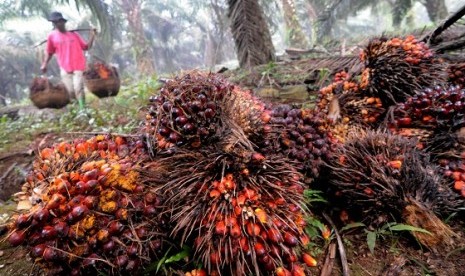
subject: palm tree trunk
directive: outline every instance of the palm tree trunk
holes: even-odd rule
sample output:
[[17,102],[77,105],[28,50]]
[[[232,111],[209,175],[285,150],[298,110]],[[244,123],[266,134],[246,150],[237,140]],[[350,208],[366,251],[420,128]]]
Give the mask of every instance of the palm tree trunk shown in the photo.
[[258,65],[267,63],[274,60],[275,56],[275,51],[273,46],[270,32],[262,10],[257,0],[228,0],[229,11],[228,15],[231,21],[231,28],[236,47],[237,54],[240,66],[243,68],[249,68]]
[[130,38],[132,42],[133,48],[135,52],[135,59],[138,72],[142,75],[152,75],[156,72],[153,60],[154,57],[152,48],[144,33],[141,10],[142,2],[141,0],[122,0],[120,4],[121,4],[121,8],[125,16],[128,21],[128,25],[130,32]]
[[393,19],[393,25],[394,27],[398,27],[401,25],[402,21],[410,9],[412,8],[413,4],[412,0],[396,0],[394,4],[392,13]]
[[426,0],[425,2],[425,6],[427,10],[429,17],[432,22],[436,23],[439,21],[446,19],[446,18],[448,14],[447,8],[445,2],[445,0]]
[[308,42],[307,38],[304,33],[301,25],[297,17],[295,9],[294,0],[282,0],[283,9],[287,35],[288,39],[288,42],[291,47],[295,47],[304,49],[308,47]]

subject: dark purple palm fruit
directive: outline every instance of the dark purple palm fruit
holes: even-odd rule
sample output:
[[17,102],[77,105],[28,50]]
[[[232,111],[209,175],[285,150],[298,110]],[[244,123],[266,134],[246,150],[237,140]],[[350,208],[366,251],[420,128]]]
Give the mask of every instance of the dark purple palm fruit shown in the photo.
[[426,153],[417,149],[414,141],[395,135],[383,132],[365,131],[360,130],[352,134],[343,146],[337,149],[329,164],[330,173],[328,190],[335,195],[334,203],[342,204],[356,215],[374,224],[381,218],[388,219],[394,217],[402,220],[406,223],[427,230],[433,234],[412,233],[421,243],[429,247],[434,247],[451,243],[453,232],[435,214],[445,214],[457,206],[456,202],[452,202],[449,193],[443,190],[442,179],[435,166],[430,163],[430,156]]
[[447,79],[447,74],[445,70],[445,63],[435,57],[434,53],[425,43],[418,40],[413,36],[410,35],[404,38],[390,38],[383,37],[372,39],[361,53],[361,59],[365,64],[365,68],[362,75],[361,87],[372,95],[381,99],[385,107],[398,103],[404,102],[407,98],[414,95],[419,88],[424,87],[428,87],[437,83],[444,83]]
[[455,85],[445,87],[437,86],[433,88],[424,89],[416,95],[409,98],[403,103],[395,105],[391,116],[387,116],[390,121],[390,127],[395,128],[419,128],[428,129],[436,131],[442,130],[457,129],[465,125],[465,89],[461,89]]
[[219,74],[207,73],[201,73],[195,71],[169,81],[162,87],[158,96],[151,97],[146,118],[146,123],[142,132],[150,137],[149,140],[153,141],[159,150],[167,149],[176,146],[182,146],[196,148],[205,143],[209,140],[219,136],[223,126],[222,119],[224,115],[224,107],[228,104],[226,99],[230,99],[233,86]]
[[72,142],[63,142],[41,150],[28,177],[25,187],[26,193],[38,198],[37,203],[27,213],[19,215],[10,226],[10,243],[14,246],[22,245],[29,251],[33,261],[50,274],[58,273],[62,275],[85,275],[94,274],[98,271],[109,275],[141,273],[148,264],[159,256],[164,237],[162,233],[166,231],[162,225],[165,220],[161,215],[162,198],[142,182],[140,177],[141,163],[149,159],[140,141],[129,137],[99,135],[88,139],[77,139]]
[[462,88],[465,88],[465,61],[462,61],[458,62],[450,62],[450,63],[447,69],[448,75],[448,80],[449,82]]
[[275,153],[280,154],[288,158],[299,162],[300,171],[303,172],[312,179],[318,177],[321,164],[330,157],[333,150],[337,146],[338,142],[332,134],[326,116],[323,112],[318,112],[306,109],[297,108],[290,105],[282,104],[272,107],[270,120],[267,127],[267,131],[261,140],[252,142],[257,144],[262,151],[267,154]]

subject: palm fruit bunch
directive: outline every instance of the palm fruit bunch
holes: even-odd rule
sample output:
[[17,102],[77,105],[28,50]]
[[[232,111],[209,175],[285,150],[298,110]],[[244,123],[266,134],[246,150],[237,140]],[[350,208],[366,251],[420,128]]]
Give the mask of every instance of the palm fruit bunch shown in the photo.
[[428,87],[436,83],[443,83],[447,78],[447,74],[445,70],[445,63],[439,59],[434,57],[434,53],[425,43],[417,40],[414,36],[410,35],[404,38],[388,38],[384,37],[372,39],[360,55],[361,60],[365,63],[365,68],[362,73],[361,84],[361,88],[366,90],[375,97],[379,97],[386,106],[405,101],[410,96],[414,95],[416,90],[422,87]]
[[461,88],[465,88],[465,62],[458,62],[456,63],[450,63],[450,64],[447,69],[448,75],[448,81],[453,84],[460,86]]
[[232,121],[239,126],[247,137],[251,140],[259,140],[263,139],[263,135],[266,130],[266,124],[269,123],[271,111],[269,107],[260,99],[254,96],[248,91],[242,89],[237,86],[234,86],[231,97],[228,101],[228,106],[224,107],[230,121]]
[[[183,135],[183,143],[171,143],[172,151],[160,149],[152,162],[145,165],[144,181],[156,188],[156,194],[163,194],[166,213],[170,213],[171,237],[193,248],[193,263],[202,264],[204,270],[194,270],[188,273],[192,275],[199,273],[241,275],[266,275],[274,273],[293,273],[297,275],[307,275],[307,266],[316,266],[316,261],[304,250],[310,239],[304,232],[306,211],[302,209],[304,188],[298,162],[287,159],[281,152],[266,152],[272,145],[264,141],[281,130],[286,133],[288,126],[283,119],[288,117],[296,123],[291,128],[297,130],[297,125],[304,125],[302,112],[289,106],[281,116],[281,122],[274,122],[273,111],[249,93],[231,85],[218,75],[194,72],[166,84],[160,96],[173,107],[175,95],[185,95],[186,100],[207,97],[205,103],[214,103],[215,115],[209,121],[193,112],[184,112],[189,121],[197,129],[204,127],[210,130],[207,136],[199,136],[197,132],[191,136]],[[160,126],[168,126],[172,130],[180,131],[176,124],[177,117],[163,109],[164,104],[157,98],[152,101],[151,110],[157,110],[147,117],[149,123],[145,130]],[[152,130],[151,136],[161,133]],[[197,142],[194,147],[191,141]]]
[[437,130],[439,129],[460,128],[465,122],[464,112],[465,108],[465,89],[460,89],[457,85],[452,85],[447,87],[436,86],[433,88],[428,88],[423,90],[418,94],[407,99],[404,103],[400,103],[395,106],[391,122],[391,127],[406,128],[410,128],[414,127]]
[[139,176],[140,161],[146,159],[143,144],[128,137],[100,135],[88,139],[77,139],[72,142],[63,142],[41,150],[38,159],[34,161],[33,169],[28,176],[24,190],[31,194],[32,208],[26,213],[18,215],[11,224],[8,239],[12,246],[24,245],[28,250],[33,261],[41,266],[48,275],[86,275],[100,271],[105,271],[110,274],[128,273],[133,274],[140,272],[161,249],[163,239],[161,226],[164,220],[158,215],[161,204],[161,198],[142,182]]
[[196,72],[192,72],[181,77],[177,77],[169,81],[162,87],[158,96],[151,96],[145,126],[143,132],[151,138],[147,141],[153,141],[157,149],[161,150],[170,148],[176,145],[197,148],[204,144],[210,143],[219,137],[223,126],[222,116],[225,112],[221,109],[226,106],[225,97],[230,97],[233,86],[218,74],[204,74]]
[[47,78],[43,77],[35,77],[31,83],[29,88],[30,88],[31,95],[32,94],[42,91],[46,90],[47,89],[49,85],[49,81]]
[[[306,211],[300,206],[304,206],[302,175],[295,169],[293,161],[277,156],[267,158],[241,142],[242,137],[236,137],[236,141],[226,138],[224,146],[212,145],[203,147],[195,151],[179,150],[173,155],[167,155],[155,161],[154,171],[148,174],[149,181],[163,183],[157,192],[166,195],[167,210],[172,210],[171,222],[173,226],[173,236],[194,249],[193,261],[201,263],[208,274],[225,275],[267,275],[286,272],[295,275],[308,275],[307,266],[315,266],[316,262],[310,254],[304,250],[310,239],[304,232]],[[245,150],[251,153],[245,158],[241,153]],[[221,149],[235,148],[226,152]]]
[[321,88],[318,93],[318,97],[316,105],[316,110],[327,113],[330,113],[331,105],[332,102],[335,97],[341,94],[354,93],[358,91],[359,87],[357,83],[351,80],[349,75],[346,71],[342,71],[335,74],[333,80],[330,84],[326,86]]
[[444,176],[449,185],[456,193],[461,195],[461,197],[465,199],[465,142],[464,138],[465,128],[462,128],[455,132],[452,131],[436,133],[426,142],[426,149],[431,155],[433,161],[439,165],[440,171]]
[[408,139],[395,135],[383,132],[367,131],[357,131],[352,133],[344,145],[338,149],[329,165],[331,169],[329,181],[330,188],[335,195],[335,202],[339,202],[348,207],[356,214],[374,223],[384,216],[385,220],[392,215],[403,220],[410,225],[428,230],[433,234],[414,233],[415,237],[423,244],[429,247],[451,243],[452,231],[435,214],[446,213],[458,206],[457,202],[451,202],[451,191],[445,187],[436,167],[431,164],[429,155],[416,149],[414,143]]
[[322,163],[330,158],[331,153],[338,144],[338,140],[334,137],[328,127],[329,124],[324,113],[311,110],[298,108],[291,105],[281,104],[272,107],[270,115],[269,123],[265,129],[265,133],[261,141],[252,141],[259,146],[261,151],[267,154],[276,153],[280,154],[292,160],[298,161],[300,170],[306,173],[311,179],[317,177]]
[[84,73],[84,77],[87,79],[105,79],[117,77],[117,72],[115,67],[110,68],[109,66],[102,62],[96,61],[90,65]]
[[347,93],[349,94],[344,94],[339,97],[340,112],[342,118],[342,122],[348,124],[368,127],[372,129],[378,127],[383,120],[386,110],[380,98],[378,97],[374,97],[366,96],[361,93]]

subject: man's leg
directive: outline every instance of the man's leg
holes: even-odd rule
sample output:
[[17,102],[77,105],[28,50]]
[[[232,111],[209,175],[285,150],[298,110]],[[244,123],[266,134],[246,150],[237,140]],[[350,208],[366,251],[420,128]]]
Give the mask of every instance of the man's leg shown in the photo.
[[76,94],[76,97],[78,101],[80,109],[84,109],[85,105],[85,96],[83,78],[83,71],[75,71],[74,73],[73,80],[74,90]]
[[68,73],[64,70],[60,68],[60,71],[61,79],[66,88],[70,98],[72,100],[76,98],[75,96],[75,92],[73,82],[73,74],[70,74]]

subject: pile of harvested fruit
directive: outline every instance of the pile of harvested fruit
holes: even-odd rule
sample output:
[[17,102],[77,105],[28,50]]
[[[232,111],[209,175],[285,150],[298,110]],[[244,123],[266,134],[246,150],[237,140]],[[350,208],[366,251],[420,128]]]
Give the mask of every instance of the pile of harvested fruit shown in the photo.
[[280,275],[307,275],[316,262],[308,249],[310,238],[305,232],[306,220],[311,214],[304,203],[304,174],[306,170],[320,166],[322,159],[328,159],[333,148],[331,135],[326,130],[324,118],[309,111],[286,106],[268,106],[249,92],[234,86],[219,75],[193,72],[165,83],[158,96],[150,98],[145,122],[136,137],[98,136],[58,144],[41,150],[24,187],[24,193],[30,196],[32,208],[26,213],[20,215],[11,223],[8,238],[13,246],[24,245],[38,264],[49,274],[83,274],[101,271],[111,274],[140,273],[150,264],[164,256],[159,254],[164,244],[177,247],[184,244],[193,250],[187,270],[201,265],[202,270],[193,270],[189,273],[266,275],[276,273]]
[[116,71],[112,68],[102,62],[97,61],[89,65],[87,69],[84,73],[85,78],[89,80],[92,79],[102,79],[117,78]]
[[163,220],[159,215],[159,209],[162,204],[161,198],[142,182],[137,171],[145,155],[140,143],[120,136],[115,137],[99,135],[86,140],[78,139],[71,143],[63,142],[51,147],[42,149],[37,159],[24,187],[24,191],[31,191],[31,199],[35,205],[26,213],[21,214],[15,218],[8,239],[13,246],[26,245],[34,261],[50,274],[76,275],[115,270],[130,273],[136,273],[160,251],[164,237],[161,227]]
[[[321,185],[334,205],[342,204],[344,208],[374,224],[387,221],[393,217],[434,234],[413,233],[420,243],[430,248],[452,243],[454,233],[437,217],[458,211],[464,206],[465,188],[465,158],[462,133],[465,92],[459,85],[462,67],[449,67],[424,43],[411,36],[404,38],[381,38],[371,40],[360,56],[364,64],[358,76],[342,72],[336,74],[332,83],[321,89],[315,110],[305,109],[290,105],[275,105],[266,103],[217,74],[194,71],[166,82],[158,94],[150,97],[145,119],[135,136],[127,137],[104,135],[62,143],[42,149],[23,188],[23,196],[28,195],[31,208],[11,221],[7,238],[13,246],[25,245],[34,260],[49,274],[77,275],[101,272],[112,275],[141,273],[151,264],[166,261],[166,247],[175,248],[187,247],[190,251],[181,270],[189,275],[309,275],[317,264],[310,246],[311,235],[305,230],[312,212],[305,205],[304,191],[310,182]],[[108,79],[114,72],[103,64],[96,62],[86,74],[87,79]],[[456,85],[447,85],[447,77]],[[331,233],[325,227],[325,238]],[[453,135],[445,135],[452,127]]]

